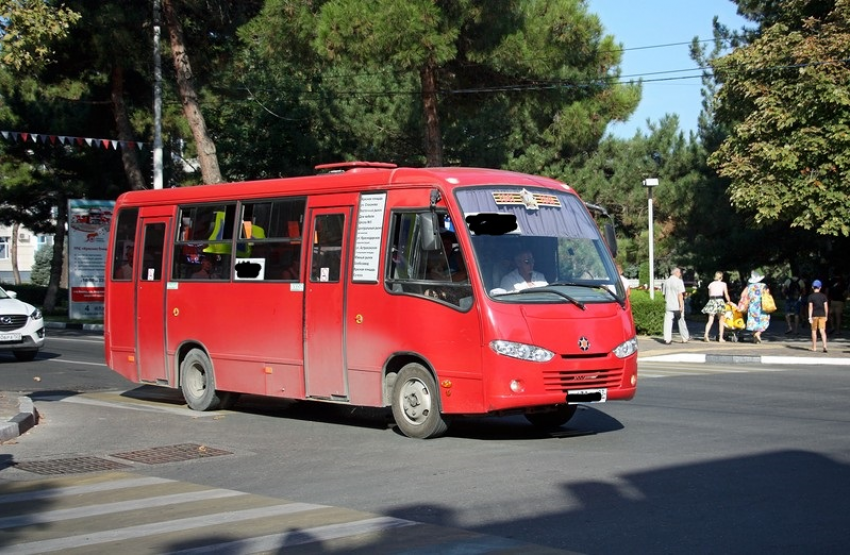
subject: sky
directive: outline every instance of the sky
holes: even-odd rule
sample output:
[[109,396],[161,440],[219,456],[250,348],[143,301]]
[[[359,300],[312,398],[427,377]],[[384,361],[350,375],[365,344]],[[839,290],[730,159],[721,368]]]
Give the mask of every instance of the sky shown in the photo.
[[656,124],[665,114],[677,114],[682,132],[696,131],[702,100],[700,74],[696,63],[689,57],[689,44],[695,36],[703,40],[712,39],[712,18],[717,15],[721,23],[731,28],[741,28],[746,21],[735,13],[737,5],[730,0],[587,0],[588,11],[598,16],[607,34],[612,35],[624,48],[621,63],[622,81],[644,79],[642,101],[627,123],[612,123],[608,129],[609,133],[620,138],[631,138],[637,130],[648,132],[647,118]]

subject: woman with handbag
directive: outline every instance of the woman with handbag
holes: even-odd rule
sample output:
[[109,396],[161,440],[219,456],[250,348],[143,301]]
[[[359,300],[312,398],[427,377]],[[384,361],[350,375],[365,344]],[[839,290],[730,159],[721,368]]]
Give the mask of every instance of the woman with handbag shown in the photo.
[[742,295],[742,302],[746,299],[747,307],[747,320],[746,329],[753,332],[753,339],[755,343],[761,343],[761,333],[766,330],[769,325],[770,318],[770,314],[765,311],[762,305],[762,299],[764,292],[768,290],[767,286],[761,281],[765,278],[758,270],[753,270],[749,279],[747,287]]

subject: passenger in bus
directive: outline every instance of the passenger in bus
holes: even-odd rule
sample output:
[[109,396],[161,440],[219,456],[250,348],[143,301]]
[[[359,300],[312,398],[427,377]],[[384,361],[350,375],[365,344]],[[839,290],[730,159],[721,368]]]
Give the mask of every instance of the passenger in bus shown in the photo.
[[299,258],[296,254],[292,253],[287,263],[282,272],[282,279],[287,280],[298,280],[300,273],[300,262]]
[[508,292],[523,290],[532,287],[538,287],[548,285],[548,282],[543,274],[534,270],[534,258],[530,251],[523,250],[514,256],[515,269],[502,278],[500,285],[501,288]]
[[208,257],[201,257],[201,267],[198,271],[194,272],[191,276],[192,279],[214,279],[212,260]]
[[115,270],[114,279],[132,279],[133,275],[133,266],[134,248],[131,246],[126,249],[123,263]]

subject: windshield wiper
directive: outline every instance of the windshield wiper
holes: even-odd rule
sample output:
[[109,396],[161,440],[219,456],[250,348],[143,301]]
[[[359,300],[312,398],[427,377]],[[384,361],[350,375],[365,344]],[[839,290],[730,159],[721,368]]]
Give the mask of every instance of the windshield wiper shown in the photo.
[[607,287],[602,285],[594,284],[587,284],[572,282],[557,282],[548,285],[551,286],[570,286],[588,288],[596,290],[603,290],[611,296],[621,307],[621,308],[625,308],[625,300],[618,297]]
[[577,306],[582,310],[586,310],[585,303],[574,298],[558,290],[550,288],[549,286],[540,286],[536,287],[531,287],[517,291],[513,291],[506,293],[509,295],[530,294],[543,292],[546,293],[551,293],[561,297],[571,302]]

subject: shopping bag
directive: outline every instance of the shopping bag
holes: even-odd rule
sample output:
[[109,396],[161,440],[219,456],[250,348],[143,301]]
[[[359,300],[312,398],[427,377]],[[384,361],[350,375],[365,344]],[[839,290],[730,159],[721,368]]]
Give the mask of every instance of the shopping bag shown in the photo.
[[763,312],[768,313],[773,313],[777,308],[775,301],[773,297],[769,291],[765,289],[762,295],[762,308]]

